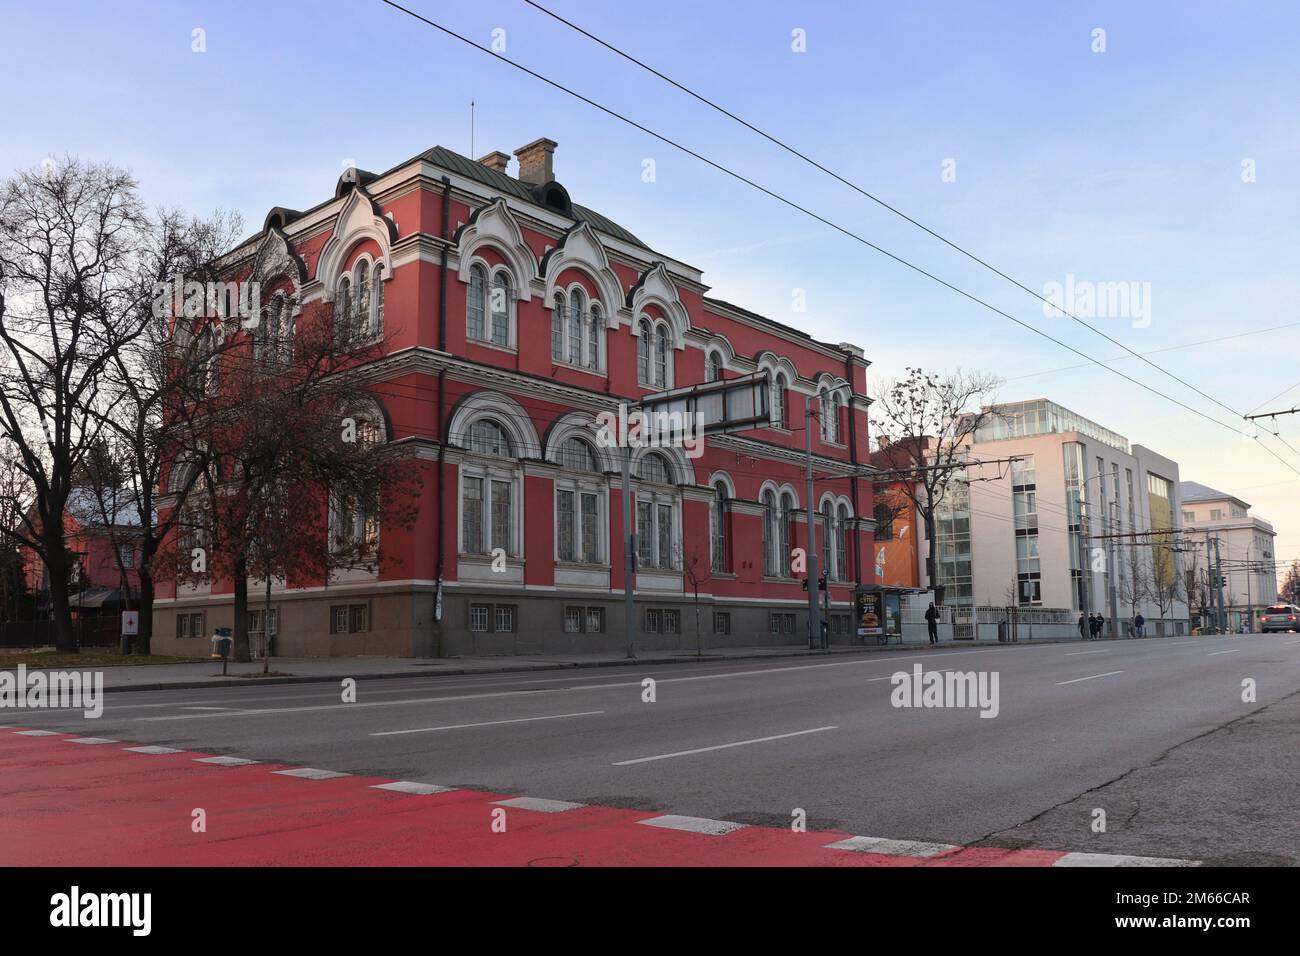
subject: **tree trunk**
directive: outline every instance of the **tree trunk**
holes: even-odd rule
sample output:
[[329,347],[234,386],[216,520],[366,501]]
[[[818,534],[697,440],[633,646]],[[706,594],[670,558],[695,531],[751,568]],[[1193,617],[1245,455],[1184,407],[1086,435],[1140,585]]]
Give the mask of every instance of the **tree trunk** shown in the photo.
[[151,644],[153,625],[154,584],[151,574],[146,571],[143,562],[139,574],[140,585],[139,602],[139,630],[135,643],[134,653],[147,656],[151,654]]
[[56,649],[61,653],[77,653],[79,650],[71,617],[67,589],[66,570],[61,574],[64,580],[61,584],[55,579],[59,577],[51,568],[50,581],[51,613]]
[[237,662],[248,662],[250,658],[247,615],[248,607],[247,569],[245,559],[241,557],[235,561],[233,567],[234,585],[233,659]]
[[929,588],[933,590],[937,582],[937,543],[935,533],[935,523],[932,509],[931,511],[923,512],[923,519],[925,524],[928,542],[928,554],[926,575]]
[[271,576],[268,570],[266,578],[264,615],[262,625],[262,630],[264,654],[264,673],[269,673],[269,667],[271,640],[270,622],[271,604]]

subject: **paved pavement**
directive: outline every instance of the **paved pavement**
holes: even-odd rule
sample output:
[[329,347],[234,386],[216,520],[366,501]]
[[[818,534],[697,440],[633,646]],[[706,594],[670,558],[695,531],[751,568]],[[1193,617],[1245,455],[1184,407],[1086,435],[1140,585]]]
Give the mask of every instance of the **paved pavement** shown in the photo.
[[[98,721],[65,711],[0,712],[0,723],[59,732],[43,739],[0,731],[0,817],[10,830],[82,808],[100,835],[119,817],[132,825],[150,807],[176,827],[175,808],[209,806],[208,837],[230,813],[256,834],[256,860],[334,859],[324,846],[342,835],[363,845],[374,828],[385,862],[518,861],[550,856],[582,863],[660,861],[641,841],[646,819],[662,815],[749,826],[721,834],[674,830],[668,838],[704,848],[681,862],[789,862],[854,835],[860,847],[931,845],[950,848],[923,857],[874,852],[853,855],[855,862],[907,859],[941,863],[945,854],[981,850],[965,860],[1010,860],[1007,851],[1034,851],[1020,859],[1056,863],[1065,853],[1240,863],[1300,862],[1300,821],[1290,804],[1300,772],[1293,731],[1300,709],[1300,637],[1255,635],[1113,642],[943,648],[822,658],[682,663],[545,674],[490,674],[360,682],[352,704],[324,684],[115,693]],[[450,788],[461,796],[427,793],[415,807],[459,806],[465,823],[419,819],[438,839],[428,846],[391,821],[364,781],[285,779],[259,764],[216,776],[192,759],[197,752]],[[895,708],[891,675],[919,664],[927,671],[998,675],[998,716],[983,719],[975,708]],[[555,815],[514,807],[525,828],[493,835],[488,806],[511,795],[587,805]],[[125,845],[157,862],[195,863],[188,835],[168,842],[147,828]],[[121,750],[140,743],[176,748],[189,754],[142,755]],[[160,776],[166,758],[203,777]],[[808,834],[784,843],[796,814],[805,815]],[[67,733],[107,738],[119,744],[68,744]],[[607,826],[620,833],[609,847],[589,835]],[[50,752],[71,763],[64,771],[42,769]],[[240,795],[226,792],[246,772],[258,774]],[[1246,679],[1256,682],[1256,701],[1242,700]],[[739,852],[750,840],[764,844],[751,858]],[[630,853],[615,861],[613,846],[627,840]],[[511,850],[512,831],[533,835]],[[46,847],[59,845],[58,827],[47,833]],[[1097,810],[1105,812],[1105,832],[1096,832]],[[81,849],[99,845],[83,830]]]

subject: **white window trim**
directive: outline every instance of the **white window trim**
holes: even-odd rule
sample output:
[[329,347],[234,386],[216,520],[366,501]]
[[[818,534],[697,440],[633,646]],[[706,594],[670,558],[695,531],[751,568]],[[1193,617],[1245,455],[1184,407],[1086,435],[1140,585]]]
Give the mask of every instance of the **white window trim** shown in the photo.
[[[457,553],[460,558],[487,560],[492,559],[491,529],[492,525],[490,481],[509,481],[511,514],[509,533],[510,541],[506,551],[508,560],[522,557],[524,540],[521,509],[522,501],[522,472],[518,465],[502,459],[467,452],[458,467],[457,494]],[[482,553],[464,552],[464,534],[465,520],[463,503],[466,477],[484,479],[482,515],[484,548]]]
[[[548,312],[548,320],[553,323],[556,297],[562,296],[565,304],[564,315],[561,324],[561,357],[556,357],[550,341],[552,327],[548,329],[548,344],[552,364],[558,366],[603,377],[607,375],[607,330],[609,321],[607,308],[599,298],[593,298],[585,286],[575,281],[563,289],[557,289]],[[585,305],[581,314],[580,349],[580,361],[576,364],[568,360],[570,341],[569,305],[575,293],[581,293]],[[583,364],[581,359],[586,357],[589,351],[590,333],[593,323],[597,330],[597,352],[595,365]],[[599,319],[592,307],[599,310]]]
[[[554,558],[556,565],[609,568],[608,483],[602,476],[595,473],[584,474],[572,472],[561,472],[554,480],[553,500]],[[596,527],[596,562],[585,562],[581,556],[581,494],[594,494],[597,500]],[[560,558],[560,518],[558,504],[560,491],[571,491],[574,495],[574,559]]]
[[[650,502],[652,532],[651,537],[652,565],[642,565],[639,556],[641,542],[638,528],[638,548],[637,571],[680,571],[682,567],[681,552],[682,535],[681,528],[681,495],[677,489],[655,483],[646,482],[638,479],[638,486],[635,493],[632,520],[637,527],[637,509],[635,503]],[[669,504],[672,510],[669,548],[672,552],[666,565],[659,553],[659,507],[663,504]]]
[[[465,332],[467,342],[480,346],[516,352],[518,348],[517,329],[518,279],[510,268],[503,264],[494,265],[479,256],[472,256],[466,280]],[[484,338],[471,336],[469,322],[470,292],[474,267],[482,267],[486,278],[484,302]],[[506,344],[494,342],[491,337],[493,316],[492,305],[492,296],[495,279],[503,273],[508,282]]]

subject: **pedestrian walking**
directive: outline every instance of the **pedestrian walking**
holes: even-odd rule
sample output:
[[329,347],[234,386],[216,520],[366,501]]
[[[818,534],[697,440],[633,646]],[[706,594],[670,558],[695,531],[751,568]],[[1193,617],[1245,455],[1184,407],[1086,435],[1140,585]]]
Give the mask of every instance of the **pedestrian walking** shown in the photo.
[[938,612],[933,602],[930,603],[925,615],[930,644],[934,645],[938,644],[937,630]]
[[1143,631],[1144,631],[1145,620],[1139,611],[1133,619],[1133,626],[1137,638],[1142,638],[1144,635]]
[[1078,628],[1081,639],[1088,639],[1088,631],[1086,627],[1084,614],[1080,613],[1078,620]]
[[1095,614],[1090,619],[1090,631],[1093,639],[1099,639],[1102,628],[1102,619],[1100,614]]

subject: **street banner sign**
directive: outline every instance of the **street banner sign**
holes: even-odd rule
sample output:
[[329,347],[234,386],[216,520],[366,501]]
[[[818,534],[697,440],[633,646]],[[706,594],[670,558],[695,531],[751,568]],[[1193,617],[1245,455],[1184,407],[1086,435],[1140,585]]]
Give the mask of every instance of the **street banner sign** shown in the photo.
[[138,636],[139,632],[139,611],[123,611],[121,614],[121,634],[124,636]]

